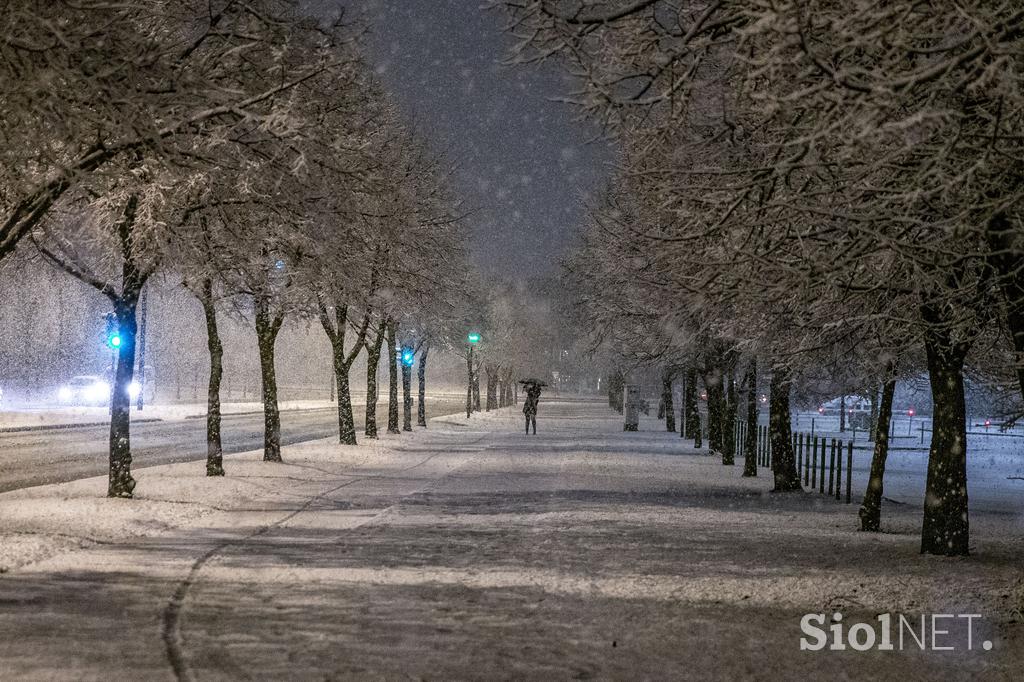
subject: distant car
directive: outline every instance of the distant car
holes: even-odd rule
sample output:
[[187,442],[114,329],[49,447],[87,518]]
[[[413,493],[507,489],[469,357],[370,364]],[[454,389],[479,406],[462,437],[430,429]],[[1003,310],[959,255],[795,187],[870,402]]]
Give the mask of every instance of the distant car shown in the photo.
[[99,406],[107,404],[110,398],[110,384],[101,377],[93,375],[80,375],[72,378],[58,389],[57,398],[61,404],[77,406]]
[[[74,377],[58,388],[57,399],[60,404],[76,406],[101,406],[109,404],[113,382],[107,377],[94,375],[80,375]],[[138,381],[132,381],[127,390],[128,395],[131,400],[137,399],[142,388]],[[146,393],[152,395],[152,389],[148,389]]]
[[846,418],[847,424],[851,427],[861,428],[865,429],[870,428],[870,418],[872,406],[871,400],[861,396],[849,395],[844,398],[835,398],[824,403],[818,409],[819,414],[826,416],[839,416],[841,405],[845,404],[847,414]]

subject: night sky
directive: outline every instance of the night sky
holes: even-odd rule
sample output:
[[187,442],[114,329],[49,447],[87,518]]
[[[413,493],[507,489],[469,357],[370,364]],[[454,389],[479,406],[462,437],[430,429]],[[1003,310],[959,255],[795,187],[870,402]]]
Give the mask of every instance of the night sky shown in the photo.
[[[472,253],[485,274],[515,279],[526,276],[552,274],[581,221],[580,197],[597,189],[606,176],[611,155],[605,142],[593,142],[598,130],[579,121],[570,105],[551,101],[572,88],[557,63],[538,68],[501,66],[512,40],[502,32],[503,15],[481,9],[479,0],[339,0],[337,4],[359,11],[370,26],[369,55],[380,78],[434,148],[456,166],[455,190],[474,212],[468,221],[473,233]],[[326,8],[335,0],[320,0]]]

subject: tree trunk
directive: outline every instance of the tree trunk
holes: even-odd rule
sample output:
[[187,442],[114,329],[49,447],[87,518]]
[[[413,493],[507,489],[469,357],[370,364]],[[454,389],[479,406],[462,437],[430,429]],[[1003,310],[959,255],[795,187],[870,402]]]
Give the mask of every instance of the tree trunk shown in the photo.
[[757,453],[758,404],[757,397],[757,374],[756,359],[751,357],[744,379],[744,384],[746,388],[747,402],[746,418],[747,426],[743,447],[744,453],[744,464],[743,477],[756,477],[758,472]]
[[497,369],[492,367],[485,368],[486,376],[486,396],[485,411],[490,411],[497,408]]
[[213,285],[209,278],[202,283],[201,293],[198,297],[203,307],[206,326],[208,351],[210,359],[210,373],[208,387],[207,433],[207,455],[206,470],[207,476],[224,476],[221,431],[221,405],[220,392],[223,374],[223,346],[220,338],[213,296]]
[[472,396],[473,378],[473,361],[474,347],[470,345],[467,355],[467,388],[466,411],[467,419],[471,417],[473,406]]
[[280,415],[278,403],[278,391],[275,368],[275,345],[278,328],[268,311],[266,302],[257,300],[255,322],[260,360],[264,417],[264,461],[281,463],[280,426]]
[[666,431],[674,433],[676,430],[673,391],[673,370],[666,368],[663,373],[662,380],[662,401],[664,405],[666,425]]
[[879,422],[879,416],[880,402],[882,398],[881,394],[884,390],[885,387],[872,389],[871,400],[871,406],[869,418],[870,422],[869,426],[870,432],[870,441],[875,442],[877,437]]
[[412,368],[403,361],[401,365],[402,388],[403,394],[403,431],[412,431],[412,407],[411,384],[411,376]]
[[929,455],[922,535],[921,552],[948,556],[967,555],[969,551],[969,531],[966,456],[966,417],[963,376],[963,366],[968,344],[954,342],[947,331],[940,325],[942,321],[938,310],[926,305],[922,316],[930,326],[925,335],[925,344],[933,404],[933,428]]
[[686,431],[695,442],[695,448],[701,448],[700,421],[698,407],[697,384],[697,372],[695,367],[691,366],[687,370],[684,403],[686,427]]
[[722,418],[723,465],[734,465],[737,450],[736,435],[735,431],[738,412],[738,406],[735,377],[732,368],[724,374],[726,388],[724,394]]
[[703,377],[707,394],[708,414],[708,442],[710,453],[720,455],[724,464],[731,464],[724,447],[723,430],[724,395],[722,379],[722,375],[718,369],[707,364]]
[[777,366],[773,368],[770,389],[770,442],[772,450],[772,466],[774,481],[774,492],[802,491],[799,474],[796,468],[795,454],[793,450],[790,407],[791,373],[788,369]]
[[336,346],[333,350],[333,361],[334,377],[337,388],[337,406],[339,430],[339,443],[349,445],[356,445],[357,441],[355,429],[353,409],[351,400],[350,379],[350,365],[346,363],[344,349]]
[[841,396],[840,401],[839,429],[840,433],[846,432],[846,408],[845,393]]
[[124,291],[115,304],[115,314],[117,319],[120,342],[117,351],[117,360],[111,398],[111,416],[109,438],[109,456],[108,497],[132,498],[136,482],[131,475],[132,457],[130,443],[130,404],[129,387],[133,381],[137,330],[136,323],[136,303],[139,290],[130,288],[126,282]]
[[[621,370],[615,369],[609,377],[608,383],[609,399],[609,404],[611,408],[620,414],[624,412],[624,398],[623,394],[625,382],[625,378]],[[518,385],[515,389],[518,390]]]
[[862,531],[876,532],[880,530],[881,508],[885,468],[887,460],[891,415],[896,382],[894,363],[890,362],[887,368],[887,378],[883,386],[880,405],[877,405],[877,417],[875,431],[874,448],[870,470],[869,481],[859,513]]
[[364,433],[366,438],[376,439],[378,435],[376,418],[378,397],[378,373],[382,347],[386,334],[383,327],[378,331],[375,343],[367,345],[367,387],[366,410]]
[[480,367],[473,367],[473,381],[472,385],[473,401],[473,411],[477,412],[481,410],[480,389]]
[[398,374],[396,362],[396,327],[394,321],[388,320],[387,325],[387,337],[388,349],[383,355],[388,359],[389,371],[389,396],[388,419],[388,434],[400,434],[399,425],[398,384]]
[[419,427],[427,427],[425,406],[426,378],[426,366],[429,349],[429,344],[424,344],[422,347],[417,371],[418,385],[417,424]]

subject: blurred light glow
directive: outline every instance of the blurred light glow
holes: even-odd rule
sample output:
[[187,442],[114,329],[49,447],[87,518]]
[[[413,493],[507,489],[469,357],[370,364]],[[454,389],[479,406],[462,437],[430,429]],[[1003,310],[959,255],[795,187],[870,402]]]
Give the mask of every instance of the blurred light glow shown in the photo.
[[106,382],[98,381],[83,390],[82,395],[85,401],[90,403],[97,402],[104,402],[109,397],[110,391],[110,387]]

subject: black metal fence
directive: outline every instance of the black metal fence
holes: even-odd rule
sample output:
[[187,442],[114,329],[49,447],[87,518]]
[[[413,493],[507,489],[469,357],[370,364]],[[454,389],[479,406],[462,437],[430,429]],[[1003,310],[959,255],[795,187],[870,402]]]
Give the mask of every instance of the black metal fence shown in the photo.
[[[793,446],[798,475],[804,486],[812,492],[816,490],[821,494],[835,497],[838,502],[844,499],[846,504],[852,503],[852,476],[854,459],[854,442],[799,432],[793,434]],[[757,425],[756,456],[758,467],[772,468],[773,458],[768,425]],[[734,426],[734,433],[737,452],[741,452],[749,427],[748,422],[737,420]]]

